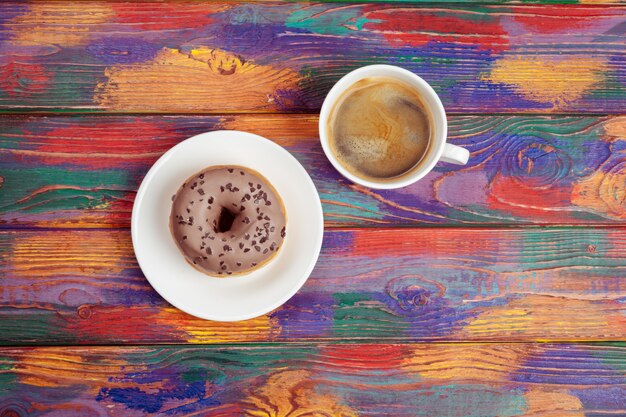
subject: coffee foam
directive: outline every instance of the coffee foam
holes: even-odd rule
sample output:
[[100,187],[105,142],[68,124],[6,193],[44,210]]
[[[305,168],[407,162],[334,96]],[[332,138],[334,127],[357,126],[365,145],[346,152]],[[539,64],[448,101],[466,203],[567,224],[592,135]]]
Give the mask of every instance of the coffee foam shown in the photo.
[[357,176],[373,178],[377,180],[396,178],[408,172],[420,162],[429,149],[431,132],[431,116],[418,93],[412,87],[392,78],[384,77],[373,77],[359,80],[341,96],[332,109],[328,129],[329,141],[332,151],[343,166]]

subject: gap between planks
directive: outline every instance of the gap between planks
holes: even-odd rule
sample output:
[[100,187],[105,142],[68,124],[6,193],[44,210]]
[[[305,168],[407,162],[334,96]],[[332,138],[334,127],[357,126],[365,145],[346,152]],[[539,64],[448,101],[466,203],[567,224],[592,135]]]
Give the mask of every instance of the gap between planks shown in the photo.
[[410,346],[420,345],[443,346],[479,346],[502,345],[569,345],[607,346],[626,347],[626,340],[601,340],[597,339],[581,340],[556,339],[534,340],[486,341],[448,341],[444,340],[430,341],[408,341],[400,339],[344,340],[319,338],[321,339],[309,339],[300,341],[288,340],[265,342],[202,343],[184,342],[142,343],[90,343],[84,344],[40,343],[32,344],[0,344],[0,349],[43,347],[66,348],[70,349],[77,348],[118,348],[127,349],[146,347],[172,348],[187,347],[212,349],[217,350],[227,348],[264,348],[297,347],[349,345],[387,345]]
[[[169,117],[184,116],[189,117],[196,116],[200,117],[211,116],[295,116],[308,117],[319,116],[319,111],[309,112],[289,112],[259,111],[255,112],[247,111],[205,112],[201,111],[189,112],[153,112],[149,111],[135,112],[121,112],[103,111],[99,109],[88,110],[66,109],[60,108],[56,110],[31,110],[27,106],[26,108],[6,109],[0,109],[0,117],[7,116],[34,116],[51,117],[86,116],[111,117],[125,117],[158,116]],[[613,117],[626,116],[626,112],[556,112],[532,111],[520,112],[464,112],[446,111],[447,116],[500,116],[504,117],[509,116],[538,116],[561,117]]]

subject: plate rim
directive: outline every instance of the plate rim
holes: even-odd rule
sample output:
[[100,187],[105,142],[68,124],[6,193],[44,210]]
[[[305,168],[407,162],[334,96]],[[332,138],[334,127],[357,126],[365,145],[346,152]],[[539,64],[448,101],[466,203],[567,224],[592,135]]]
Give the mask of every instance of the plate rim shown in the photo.
[[[133,205],[131,217],[131,239],[136,260],[145,278],[157,294],[174,307],[188,314],[202,319],[220,322],[231,322],[242,321],[262,316],[276,309],[284,304],[296,294],[304,285],[310,276],[317,263],[322,248],[325,229],[324,224],[324,214],[319,193],[309,173],[304,167],[289,151],[272,140],[250,132],[236,130],[221,129],[205,132],[186,138],[170,148],[155,161],[143,178],[137,191]],[[194,311],[188,308],[181,308],[178,302],[173,302],[168,296],[158,289],[145,271],[142,261],[138,255],[137,248],[139,244],[138,216],[143,199],[150,185],[169,158],[184,144],[202,137],[223,135],[233,133],[249,137],[253,139],[263,141],[278,152],[293,160],[298,168],[305,174],[307,186],[314,196],[316,201],[315,208],[319,215],[319,233],[316,237],[315,250],[310,259],[309,263],[298,280],[294,282],[293,286],[287,291],[275,302],[248,314],[223,316]]]

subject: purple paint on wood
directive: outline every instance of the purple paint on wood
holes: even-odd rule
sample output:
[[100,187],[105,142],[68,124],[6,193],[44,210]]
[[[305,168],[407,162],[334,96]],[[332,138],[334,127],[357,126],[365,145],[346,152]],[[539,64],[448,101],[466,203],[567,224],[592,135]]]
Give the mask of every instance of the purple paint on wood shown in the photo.
[[152,43],[138,38],[111,37],[99,39],[86,47],[87,52],[102,62],[108,65],[121,64],[128,64],[147,61],[153,58],[162,47],[161,44]]
[[[217,387],[223,379],[223,374],[203,367],[191,367],[181,369],[175,361],[167,366],[158,368],[158,372],[151,370],[143,372],[130,373],[117,377],[109,378],[113,387],[102,387],[95,399],[100,402],[110,402],[122,404],[132,410],[138,410],[150,413],[161,412],[165,411],[169,414],[175,414],[196,411],[205,407],[221,405],[214,397],[218,391],[206,389],[210,386]],[[177,400],[185,402],[184,406],[162,410],[166,403]],[[125,388],[118,387],[120,383],[126,384],[131,383],[136,386]]]
[[[601,385],[626,384],[626,378],[620,370],[611,366],[610,362],[596,357],[587,349],[581,349],[574,346],[567,346],[562,349],[556,350],[551,349],[543,352],[538,356],[532,357],[523,364],[520,369],[513,377],[513,381],[519,382],[541,384]],[[576,378],[572,378],[572,373],[576,373]],[[580,391],[589,392],[585,389]],[[604,400],[599,402],[605,404]],[[625,392],[624,388],[619,388]]]
[[320,107],[316,104],[313,104],[307,101],[303,94],[301,90],[289,89],[277,89],[273,98],[274,103],[278,110],[283,111],[287,111],[290,109],[295,108],[311,110]]
[[324,234],[323,247],[324,252],[341,253],[350,253],[354,245],[354,231],[349,231],[334,230],[331,232],[329,231]]
[[322,337],[328,334],[328,330],[332,327],[334,314],[335,301],[331,294],[319,294],[301,293],[296,295],[291,299],[280,309],[273,312],[270,317],[278,319],[281,331],[280,334],[282,339],[291,339],[308,336]]
[[185,411],[193,411],[198,408],[220,405],[219,401],[212,398],[204,398],[206,392],[205,381],[189,384],[181,383],[166,390],[155,390],[149,389],[144,391],[137,387],[123,388],[102,388],[96,398],[97,401],[109,401],[122,404],[132,410],[140,410],[149,413],[159,412],[167,401],[176,400],[195,400],[193,404],[186,405],[182,411],[179,407],[173,410],[166,410],[170,413],[174,411],[177,413]]
[[[579,398],[586,410],[607,410],[607,412],[598,411],[596,412],[591,411],[584,414],[588,417],[605,417],[618,415],[623,416],[626,409],[626,388],[623,386],[600,386],[596,387],[590,387],[583,389],[574,389],[569,391]],[[618,383],[614,378],[613,383]],[[574,384],[578,381],[572,381]],[[602,384],[600,381],[596,384]]]
[[13,19],[25,13],[29,10],[29,6],[26,4],[13,4],[9,7],[2,7],[0,14],[0,42],[10,40],[15,34],[9,29],[7,24]]
[[[346,55],[351,55],[349,51],[355,51],[355,57],[362,56],[358,46],[363,46],[361,40],[355,37],[331,37],[317,36],[301,29],[295,28],[289,28],[280,23],[234,23],[220,24],[221,19],[207,30],[196,34],[196,36],[182,45],[181,50],[185,52],[198,47],[210,47],[223,49],[232,53],[243,55],[247,59],[253,59],[256,63],[274,65],[280,64],[280,58],[292,54],[304,54],[309,52],[320,57],[334,57],[339,50],[346,51]],[[297,62],[290,62],[290,68],[301,69],[301,64]],[[303,45],[310,45],[310,51],[303,49]],[[314,43],[311,38],[315,38]]]
[[448,204],[464,207],[470,207],[473,205],[480,207],[486,204],[489,186],[489,179],[484,171],[462,171],[451,175],[444,181],[438,189],[438,200],[447,202]]
[[[424,287],[418,284],[410,284],[408,280],[399,285],[394,285],[392,280],[387,287],[385,293],[358,294],[364,300],[369,298],[384,303],[393,314],[404,319],[409,326],[406,332],[413,338],[418,338],[438,336],[444,336],[452,333],[456,330],[460,330],[469,318],[473,317],[477,314],[456,309],[451,306],[451,301],[438,294],[433,290]],[[424,323],[436,323],[436,326],[425,326]]]

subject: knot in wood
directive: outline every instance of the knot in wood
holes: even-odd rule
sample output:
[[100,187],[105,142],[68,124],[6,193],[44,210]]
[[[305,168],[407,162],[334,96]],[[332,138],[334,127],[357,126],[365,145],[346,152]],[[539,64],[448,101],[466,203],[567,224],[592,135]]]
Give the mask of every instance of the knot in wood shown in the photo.
[[78,316],[82,319],[86,319],[90,318],[92,314],[92,310],[90,306],[88,305],[80,305],[77,310]]

